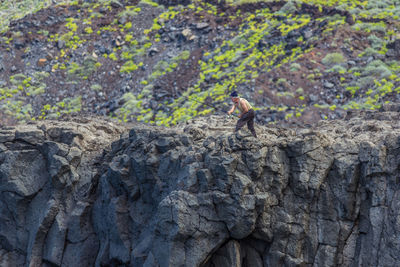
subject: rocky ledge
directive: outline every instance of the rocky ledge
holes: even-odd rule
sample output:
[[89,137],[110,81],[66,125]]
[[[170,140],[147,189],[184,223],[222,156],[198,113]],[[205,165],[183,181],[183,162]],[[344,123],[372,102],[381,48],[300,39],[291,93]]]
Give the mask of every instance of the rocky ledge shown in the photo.
[[48,121],[22,126],[0,128],[0,266],[241,266],[395,266],[400,260],[400,170],[400,134],[399,113],[395,112],[365,113],[362,118],[339,121],[322,122],[311,128],[258,127],[259,140],[252,138],[244,131],[238,134],[232,134],[234,121],[218,117],[196,120],[172,129],[159,128],[136,124],[125,126],[97,120],[63,121]]

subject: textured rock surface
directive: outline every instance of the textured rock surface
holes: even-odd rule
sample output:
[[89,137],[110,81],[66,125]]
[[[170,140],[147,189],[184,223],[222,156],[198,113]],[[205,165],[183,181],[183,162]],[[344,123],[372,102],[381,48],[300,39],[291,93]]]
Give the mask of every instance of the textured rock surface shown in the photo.
[[48,122],[12,128],[3,127],[0,131],[0,266],[206,266],[395,266],[400,260],[400,210],[399,165],[400,131],[399,114],[395,112],[365,113],[363,119],[324,122],[313,128],[305,129],[257,128],[260,139],[256,140],[244,131],[236,135],[231,132],[235,122],[216,117],[194,121],[175,129],[164,129],[133,124],[129,129],[106,122],[93,121],[69,122]]

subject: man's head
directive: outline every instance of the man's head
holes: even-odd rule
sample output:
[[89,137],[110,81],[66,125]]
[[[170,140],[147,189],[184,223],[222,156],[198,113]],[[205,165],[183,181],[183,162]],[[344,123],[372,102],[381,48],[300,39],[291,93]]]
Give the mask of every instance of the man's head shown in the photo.
[[236,91],[233,91],[230,95],[233,102],[237,103],[239,100],[239,99],[238,95]]

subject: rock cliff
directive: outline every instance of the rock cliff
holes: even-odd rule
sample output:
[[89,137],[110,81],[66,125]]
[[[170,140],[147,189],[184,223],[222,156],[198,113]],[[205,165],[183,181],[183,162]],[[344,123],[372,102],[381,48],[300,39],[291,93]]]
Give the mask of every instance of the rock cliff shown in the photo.
[[362,119],[356,118],[345,121],[322,122],[311,128],[258,127],[258,141],[244,131],[238,134],[231,133],[235,121],[217,117],[197,120],[169,129],[133,124],[128,127],[98,120],[64,121],[47,121],[23,126],[2,127],[0,131],[0,266],[204,266],[395,266],[400,260],[400,201],[399,172],[400,127],[398,112],[366,113]]

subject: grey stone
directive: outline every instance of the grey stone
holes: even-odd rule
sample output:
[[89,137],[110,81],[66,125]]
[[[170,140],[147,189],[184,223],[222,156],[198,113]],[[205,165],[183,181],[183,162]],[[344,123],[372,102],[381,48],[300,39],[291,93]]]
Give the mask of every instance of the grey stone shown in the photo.
[[24,255],[22,255],[15,251],[10,252],[3,249],[0,249],[0,266],[23,266],[25,261],[25,259]]
[[115,8],[120,8],[124,6],[118,1],[113,1],[111,4],[112,7]]
[[210,260],[209,266],[231,267],[241,267],[241,256],[240,245],[237,241],[233,240],[232,240],[228,242],[228,243],[218,250]]
[[335,262],[334,261],[334,256],[336,252],[336,248],[326,245],[321,245],[318,250],[316,256],[314,264],[316,266],[336,266]]
[[156,146],[158,150],[160,153],[164,153],[172,148],[176,146],[176,144],[173,138],[169,137],[163,137],[157,140]]
[[150,56],[153,56],[158,53],[159,53],[159,50],[157,48],[151,47],[148,52],[149,57]]
[[33,144],[38,144],[43,142],[44,140],[44,132],[38,129],[37,130],[33,129],[32,130],[28,129],[30,130],[17,130],[15,133],[15,139],[17,140],[21,140],[28,143]]
[[145,263],[144,261],[143,267],[158,267],[159,265],[151,252],[150,251],[147,257]]
[[129,129],[124,126],[91,121],[69,122],[45,121],[27,126],[1,127],[0,132],[4,142],[0,144],[0,266],[106,266],[118,264],[128,266],[353,266],[395,266],[400,260],[398,252],[400,248],[399,234],[400,194],[398,183],[400,159],[398,153],[400,130],[396,122],[399,117],[396,107],[345,120],[329,121],[316,125],[311,129],[298,129],[256,126],[261,133],[258,140],[246,137],[237,138],[231,133],[234,123],[217,116],[197,119],[173,129],[167,129],[135,124]]
[[196,29],[198,30],[202,30],[210,26],[209,25],[209,24],[205,22],[201,22],[196,24]]
[[60,266],[62,261],[62,259],[65,247],[65,239],[66,235],[67,227],[65,219],[65,214],[61,213],[58,213],[55,219],[53,224],[50,229],[46,238],[43,254],[43,259],[47,260],[53,264]]
[[99,242],[95,235],[92,235],[82,242],[78,243],[68,243],[65,249],[63,258],[61,266],[94,266],[99,247]]
[[[243,266],[261,267],[265,266],[263,264],[262,258],[259,253],[255,249],[250,246],[244,246],[245,257],[244,258],[242,267]],[[263,252],[264,251],[260,252],[263,253]]]
[[23,39],[19,38],[17,38],[17,40],[16,38],[14,42],[14,46],[16,49],[20,49],[25,47],[26,45],[25,41]]
[[38,150],[16,151],[9,151],[4,152],[5,159],[0,166],[0,179],[1,183],[0,187],[0,191],[10,191],[23,196],[31,196],[33,195],[43,188],[44,184],[48,181],[48,176],[44,159]]
[[59,49],[63,49],[65,45],[65,41],[60,39],[59,41],[58,39],[57,45],[58,50]]
[[5,152],[7,149],[7,147],[1,143],[0,144],[0,153]]
[[318,101],[318,96],[314,95],[315,94],[310,94],[309,97],[312,102],[314,102]]
[[324,87],[330,89],[334,87],[334,84],[329,82],[325,82],[324,85]]
[[82,151],[78,148],[76,147],[72,147],[69,151],[67,156],[66,157],[66,158],[71,165],[75,167],[78,167],[80,163],[82,155]]
[[27,261],[30,266],[36,266],[41,264],[43,255],[43,250],[44,244],[47,234],[50,229],[59,210],[59,206],[57,201],[53,199],[49,199],[42,207],[38,207],[34,212],[39,215],[37,220],[31,222],[31,226],[29,238],[28,247]]

